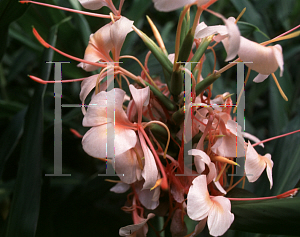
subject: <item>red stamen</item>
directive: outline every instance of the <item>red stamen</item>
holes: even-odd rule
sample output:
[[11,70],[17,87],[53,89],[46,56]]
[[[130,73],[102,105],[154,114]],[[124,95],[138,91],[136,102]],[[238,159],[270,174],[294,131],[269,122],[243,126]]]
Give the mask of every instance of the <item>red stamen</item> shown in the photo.
[[289,33],[299,28],[300,27],[300,23],[299,25],[291,29],[276,37],[274,39],[281,37],[288,34]]
[[83,137],[79,132],[72,128],[70,128],[70,130],[76,137],[81,138]]
[[73,79],[68,80],[52,81],[46,81],[42,79],[35,76],[29,75],[28,74],[29,78],[30,78],[35,81],[41,84],[56,83],[66,83],[80,81],[82,81],[87,78]]
[[279,199],[283,198],[292,197],[296,195],[299,189],[300,188],[296,188],[291,190],[290,190],[282,194],[275,196],[266,197],[252,198],[228,198],[229,200],[234,201],[249,201],[262,200],[275,199],[275,198]]
[[300,132],[300,130],[296,130],[296,131],[291,132],[277,136],[267,139],[264,140],[254,144],[253,146],[252,144],[253,147],[258,145],[262,143],[268,142],[269,141],[274,140],[278,138],[284,137],[295,133]]
[[[77,13],[81,14],[95,17],[106,18],[110,19],[111,18],[110,15],[106,15],[102,14],[93,13],[82,11],[71,9],[63,7],[53,5],[39,2],[33,1],[18,1],[23,4],[26,3],[32,3],[37,5],[41,5],[44,6],[58,9],[71,12]],[[115,18],[119,19],[120,17],[115,16]]]
[[35,28],[33,28],[33,32],[35,36],[41,44],[47,48],[51,47],[50,48],[64,56],[76,61],[92,65],[99,67],[105,67],[108,65],[99,63],[93,62],[92,62],[82,59],[78,58],[63,52],[57,49],[46,42],[44,40],[38,33]]

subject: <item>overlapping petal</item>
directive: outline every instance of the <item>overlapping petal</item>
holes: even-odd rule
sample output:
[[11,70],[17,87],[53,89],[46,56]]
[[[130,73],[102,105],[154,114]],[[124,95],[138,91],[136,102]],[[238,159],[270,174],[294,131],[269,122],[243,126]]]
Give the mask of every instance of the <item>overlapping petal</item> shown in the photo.
[[246,174],[249,181],[250,182],[255,182],[260,176],[265,168],[267,167],[267,173],[270,183],[270,190],[272,187],[273,183],[272,176],[272,172],[273,162],[271,159],[271,155],[269,154],[264,155],[266,156],[260,156],[253,147],[249,140],[246,154],[245,169]]

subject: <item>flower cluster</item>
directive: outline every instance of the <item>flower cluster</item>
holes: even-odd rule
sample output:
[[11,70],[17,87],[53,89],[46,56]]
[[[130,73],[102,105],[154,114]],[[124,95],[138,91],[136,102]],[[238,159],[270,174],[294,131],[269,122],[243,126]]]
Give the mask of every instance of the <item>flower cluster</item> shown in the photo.
[[[231,201],[225,194],[238,184],[227,179],[226,171],[235,169],[239,157],[245,157],[245,173],[239,182],[247,178],[249,182],[255,182],[265,169],[272,189],[273,182],[272,177],[273,162],[270,154],[259,155],[250,141],[246,142],[244,138],[262,144],[257,138],[250,134],[243,132],[232,112],[233,103],[228,92],[212,98],[212,85],[222,73],[239,62],[245,62],[248,68],[259,73],[253,81],[262,82],[271,74],[276,81],[274,73],[279,67],[282,76],[283,68],[282,49],[280,45],[265,46],[275,40],[259,44],[241,36],[234,17],[227,18],[207,8],[217,0],[153,0],[155,8],[160,11],[168,12],[184,7],[177,28],[174,54],[168,54],[161,37],[153,22],[149,19],[157,44],[141,31],[134,26],[134,22],[121,15],[121,8],[125,0],[121,0],[118,10],[111,0],[79,0],[83,7],[93,10],[108,7],[111,11],[111,22],[103,26],[90,37],[85,53],[78,66],[87,71],[101,69],[100,73],[82,80],[80,98],[83,104],[91,92],[92,98],[87,109],[83,108],[83,126],[91,127],[82,138],[83,150],[92,157],[109,161],[121,180],[110,190],[117,193],[127,192],[130,188],[129,203],[123,209],[132,213],[133,225],[122,227],[118,233],[122,236],[146,236],[148,230],[147,221],[156,215],[168,217],[164,227],[170,222],[172,236],[184,236],[188,234],[183,218],[186,214],[191,219],[199,222],[191,236],[195,236],[202,231],[207,223],[210,235],[222,236],[229,228],[234,220],[234,215],[231,211]],[[149,49],[144,65],[132,56],[121,56],[121,49],[128,33],[135,31]],[[212,50],[221,41],[227,54],[225,61],[235,60],[220,70],[212,71],[210,75],[203,75],[202,70],[205,65],[205,50]],[[161,64],[165,78],[152,78],[147,63],[151,52]],[[140,75],[135,75],[120,66],[119,60],[127,58],[138,61],[142,71]],[[199,22],[202,11],[206,11],[223,20],[224,25],[207,26],[204,22]],[[107,156],[108,131],[113,128],[114,156]],[[197,10],[192,27],[184,21],[192,7]],[[185,90],[184,77],[190,76],[192,84],[189,96]],[[191,122],[191,134],[187,137],[188,129],[184,124],[188,118]],[[118,84],[118,88],[108,89],[115,80]],[[190,69],[184,67],[184,62],[193,62]],[[38,39],[46,46],[50,46],[35,32]],[[186,164],[186,157],[193,157],[193,162]],[[185,151],[187,143],[191,144],[191,149]],[[186,99],[190,97],[191,103],[187,103]],[[126,81],[125,86],[120,81]],[[161,201],[167,198],[169,202]]]

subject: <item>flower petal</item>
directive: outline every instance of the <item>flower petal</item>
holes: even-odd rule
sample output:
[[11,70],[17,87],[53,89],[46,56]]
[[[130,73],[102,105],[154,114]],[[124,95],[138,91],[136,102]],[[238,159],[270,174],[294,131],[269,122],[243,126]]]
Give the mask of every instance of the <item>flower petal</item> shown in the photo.
[[97,10],[103,7],[103,6],[107,6],[107,3],[103,0],[78,0],[84,8],[92,10]]
[[161,0],[153,0],[154,4],[154,7],[159,11],[166,12],[173,11],[186,5],[195,2],[195,0]]
[[225,60],[225,61],[229,61],[236,57],[236,56],[238,53],[240,45],[240,33],[237,24],[235,24],[235,18],[231,17],[230,17],[227,19],[224,18],[223,20],[227,28],[228,34],[228,44],[226,52],[227,52],[227,56]]
[[[91,156],[98,158],[105,158],[106,156],[107,133],[107,126],[114,126],[110,123],[106,125],[106,124],[94,127],[87,131],[82,140],[83,150],[84,148],[85,152]],[[114,141],[115,151],[115,156],[116,156],[134,147],[137,141],[137,137],[135,132],[130,129],[126,129],[122,127],[115,126],[115,137]]]
[[258,83],[262,82],[270,76],[268,75],[260,74],[260,73],[252,80],[257,83]]
[[120,182],[118,183],[110,189],[111,192],[120,193],[124,193],[130,189],[130,185],[122,182]]
[[267,175],[270,183],[270,189],[272,188],[273,184],[272,174],[273,162],[271,159],[271,155],[270,154],[266,154],[261,158],[263,158],[267,165],[266,168]]
[[234,220],[234,216],[231,212],[231,205],[230,200],[222,196],[216,196],[211,199],[213,203],[213,205],[210,210],[208,216],[207,222],[209,230],[210,235],[215,236],[220,236],[224,234],[229,228]]
[[194,179],[187,196],[187,213],[189,217],[193,220],[199,221],[203,219],[208,216],[208,213],[213,204],[210,198],[209,194],[207,190],[207,185],[206,176],[204,175],[200,175]]
[[130,236],[135,232],[142,228],[147,222],[147,221],[155,216],[155,214],[151,213],[149,213],[146,219],[142,218],[140,218],[140,223],[138,224],[129,225],[124,227],[120,228],[119,233],[120,236]]
[[281,45],[277,44],[274,46],[273,47],[273,52],[278,65],[280,69],[280,77],[282,77],[284,68],[283,67],[284,63],[283,58],[282,49]]
[[150,89],[148,86],[144,88],[140,89],[136,89],[133,85],[129,85],[129,88],[133,98],[133,100],[136,106],[138,113],[138,123],[141,123],[142,119],[142,114],[143,106],[147,106],[149,102],[150,96]]
[[132,31],[133,21],[131,21],[125,17],[122,16],[122,17],[111,26],[110,34],[111,40],[115,50],[115,56],[114,60],[117,61],[118,61],[118,57],[119,57],[122,46],[128,33]]
[[259,154],[256,151],[252,146],[249,140],[246,154],[245,169],[246,174],[249,181],[250,182],[254,182],[259,178],[266,166],[266,164],[264,160],[260,158]]

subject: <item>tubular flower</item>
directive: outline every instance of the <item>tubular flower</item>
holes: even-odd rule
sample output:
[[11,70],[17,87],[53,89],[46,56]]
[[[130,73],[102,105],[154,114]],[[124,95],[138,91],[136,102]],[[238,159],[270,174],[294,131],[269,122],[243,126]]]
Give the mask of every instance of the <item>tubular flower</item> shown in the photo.
[[249,40],[241,36],[240,45],[240,49],[239,47],[238,55],[242,61],[244,61],[247,66],[251,69],[259,73],[254,79],[253,81],[258,83],[264,81],[270,74],[275,72],[279,66],[280,70],[280,77],[283,73],[283,67],[284,63],[283,58],[282,49],[281,45],[277,44],[273,46],[264,46],[257,43]]
[[253,147],[249,141],[246,154],[245,169],[245,171],[249,182],[255,182],[260,176],[265,168],[266,168],[267,174],[270,184],[270,190],[272,187],[273,183],[272,174],[273,162],[271,159],[271,155],[267,153],[263,156],[259,155]]
[[227,61],[231,60],[236,57],[237,54],[240,46],[240,33],[238,28],[236,24],[235,23],[235,18],[231,17],[227,19],[222,16],[223,15],[217,14],[216,15],[216,16],[222,19],[225,25],[208,26],[203,22],[200,23],[197,27],[195,33],[195,38],[203,38],[212,35],[217,34],[219,35],[215,36],[214,40],[218,42],[222,41],[226,50],[227,54],[227,57],[225,61]]
[[[91,34],[90,38],[89,43],[85,51],[84,60],[95,62],[101,61],[108,62],[114,62],[114,61],[118,62],[122,46],[128,33],[132,31],[133,21],[128,20],[126,17],[121,17],[119,20],[112,24],[110,23],[100,28],[95,34]],[[92,71],[97,69],[99,67],[85,63],[81,63],[77,65],[87,71]],[[110,55],[110,51],[113,54],[113,60]]]
[[229,200],[225,197],[221,196],[210,197],[207,188],[207,183],[205,175],[200,175],[193,180],[193,183],[189,190],[187,197],[187,213],[189,217],[193,220],[200,221],[207,218],[207,222],[210,235],[215,236],[219,236],[224,234],[228,229],[234,220],[234,216],[231,212],[231,204]]

